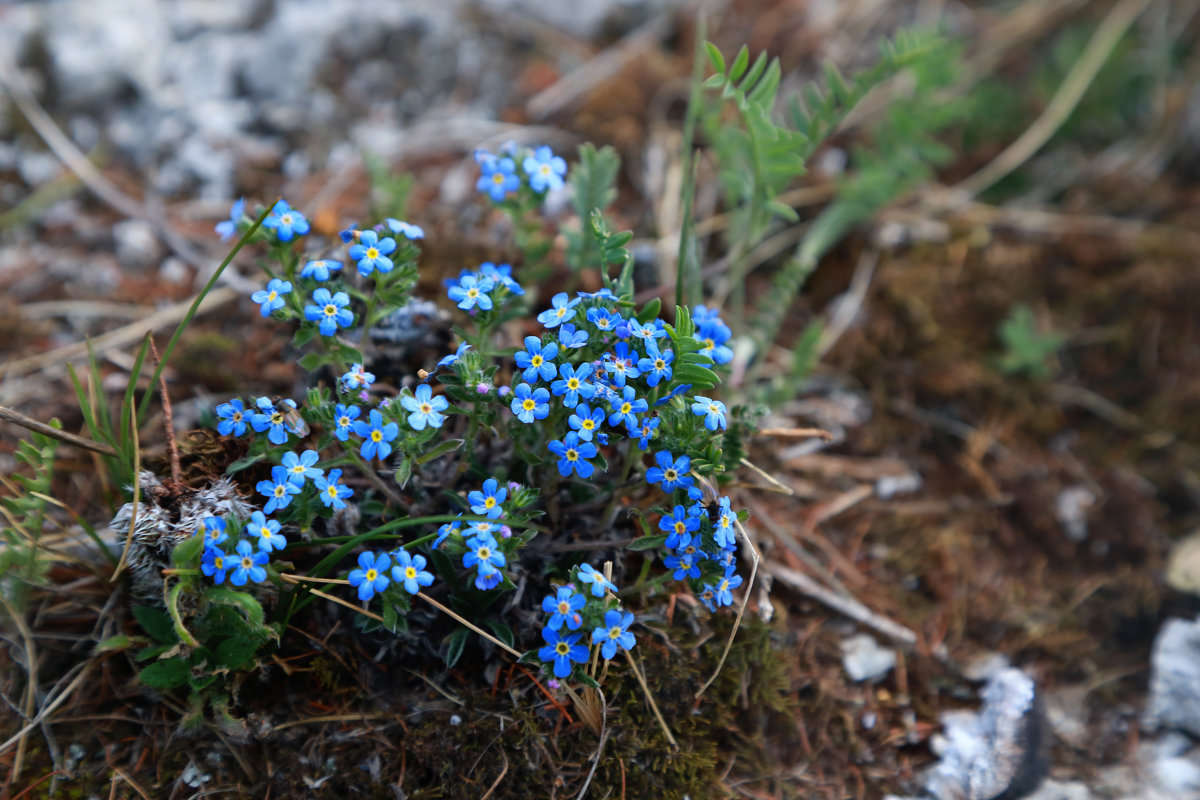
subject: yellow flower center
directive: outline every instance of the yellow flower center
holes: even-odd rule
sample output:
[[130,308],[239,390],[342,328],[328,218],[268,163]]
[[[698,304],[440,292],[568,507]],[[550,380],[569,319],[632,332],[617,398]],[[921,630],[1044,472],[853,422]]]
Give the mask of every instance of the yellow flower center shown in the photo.
[[338,491],[336,486],[331,484],[326,490],[328,495],[332,498],[338,498]]
[[501,172],[497,172],[493,174],[492,179],[495,184],[499,185],[503,183],[505,179],[505,175]]
[[370,582],[374,582],[378,576],[378,572],[373,568],[366,571],[365,579]]
[[485,498],[484,503],[485,508],[490,509],[494,507],[496,503],[495,498],[491,496]]
[[677,480],[678,474],[676,470],[672,468],[664,471],[664,479],[669,482],[673,482]]
[[367,259],[372,260],[378,258],[380,254],[378,248],[372,247],[367,249],[366,254]]
[[287,493],[283,484],[275,485],[274,496],[277,498],[281,498]]
[[660,358],[655,360],[654,364],[655,370],[662,370],[666,367],[664,360]]
[[280,216],[280,221],[282,225],[288,226],[292,225],[293,220],[291,214],[284,214]]
[[622,415],[630,413],[632,408],[631,404],[627,401],[622,404],[620,410]]
[[238,422],[242,421],[243,417],[243,413],[239,411],[235,411],[231,418],[233,422]]
[[326,316],[333,317],[337,315],[338,311],[338,307],[333,304],[327,304],[324,308],[324,313]]
[[608,634],[610,639],[614,640],[619,639],[622,634],[622,630],[619,626],[615,626],[610,628]]
[[275,290],[271,290],[268,296],[268,301],[273,301],[277,299],[277,293]]
[[540,168],[540,174],[547,176],[550,174],[551,170],[549,164],[543,164]]
[[481,546],[477,551],[477,556],[482,560],[487,560],[490,556],[490,549],[486,546]]
[[570,645],[566,642],[561,640],[555,644],[555,651],[557,655],[564,656],[569,655]]
[[570,606],[569,602],[565,601],[559,602],[557,607],[559,613],[564,615],[568,614],[570,610]]
[[250,569],[253,565],[253,561],[251,557],[243,557],[241,560],[241,565],[243,569]]
[[338,421],[338,427],[348,427],[351,421],[348,416],[341,416]]
[[568,449],[565,453],[566,460],[570,461],[574,461],[578,460],[578,455],[576,449]]
[[674,525],[674,529],[676,533],[682,534],[686,532],[686,523],[678,521]]
[[382,432],[379,430],[374,430],[371,434],[372,441],[377,443],[382,441]]
[[715,340],[711,338],[706,338],[702,340],[705,346],[705,347],[701,349],[711,349],[715,348]]
[[536,402],[531,399],[533,398],[527,398],[522,403],[522,408],[527,411],[533,411],[536,407]]
[[433,411],[431,404],[427,403],[421,403],[419,407],[420,412],[424,414],[429,414]]
[[270,420],[271,424],[275,425],[282,424],[284,419],[283,415],[277,411],[272,413]]
[[224,569],[223,564],[223,558],[219,556],[214,558],[214,565],[217,570],[221,570]]
[[531,358],[531,365],[534,367],[540,367],[544,362],[543,356],[536,355]]
[[567,382],[567,386],[569,390],[578,390],[580,386],[580,381],[576,378],[570,378]]
[[594,430],[595,424],[594,420],[587,418],[581,421],[581,428],[585,430],[590,431]]
[[406,568],[404,573],[406,578],[413,579],[417,578],[417,571],[415,567],[410,566]]

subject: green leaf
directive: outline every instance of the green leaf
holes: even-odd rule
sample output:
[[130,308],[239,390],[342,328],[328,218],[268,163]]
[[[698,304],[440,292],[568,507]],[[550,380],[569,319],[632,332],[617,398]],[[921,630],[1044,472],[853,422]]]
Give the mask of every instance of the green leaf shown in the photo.
[[513,646],[515,637],[512,630],[505,624],[497,620],[489,619],[485,623],[495,636],[510,647]]
[[466,441],[462,439],[449,439],[439,444],[416,459],[417,463],[423,465],[442,456],[460,450]]
[[326,358],[324,354],[316,352],[308,352],[298,360],[299,366],[306,371],[311,372],[316,370],[326,362]]
[[636,539],[627,546],[627,550],[640,551],[658,548],[664,545],[668,535],[653,535],[651,536],[643,536]]
[[717,73],[724,73],[726,68],[726,64],[723,56],[718,47],[712,42],[706,41],[704,44],[708,57]]
[[247,622],[256,627],[263,627],[264,613],[261,605],[253,596],[245,592],[218,587],[211,587],[205,591],[204,597],[209,606],[225,606],[230,607],[240,612]]
[[413,469],[413,461],[412,457],[405,457],[396,468],[393,477],[395,483],[402,488],[406,486],[412,475]]
[[318,326],[314,325],[302,325],[295,333],[292,344],[294,348],[299,348],[309,343],[315,336],[318,330]]
[[161,609],[148,606],[140,606],[136,605],[132,607],[133,615],[143,630],[155,641],[166,644],[173,644],[179,641],[175,634],[174,627],[168,614]]
[[94,654],[119,651],[131,648],[137,643],[134,638],[124,634],[118,634],[107,638],[97,643],[93,649]]
[[204,548],[205,537],[201,535],[193,535],[174,546],[171,556],[174,567],[184,569],[197,568]]
[[263,453],[236,460],[226,468],[225,475],[232,475],[244,470],[267,458],[267,454]]
[[171,658],[152,663],[141,670],[138,675],[139,679],[149,687],[162,690],[170,690],[183,685],[187,682],[190,675],[190,668],[187,662],[179,658]]
[[749,63],[749,53],[748,46],[744,45],[738,52],[732,65],[727,73],[728,79],[731,83],[736,83],[744,73]]
[[470,633],[467,628],[459,628],[447,637],[446,642],[446,652],[444,657],[444,661],[447,669],[452,669],[460,659],[464,649]]
[[662,302],[660,297],[655,297],[648,301],[635,318],[640,322],[644,324],[658,317],[662,307]]
[[230,637],[221,642],[217,647],[214,654],[217,665],[232,670],[242,669],[252,660],[263,640],[249,637]]

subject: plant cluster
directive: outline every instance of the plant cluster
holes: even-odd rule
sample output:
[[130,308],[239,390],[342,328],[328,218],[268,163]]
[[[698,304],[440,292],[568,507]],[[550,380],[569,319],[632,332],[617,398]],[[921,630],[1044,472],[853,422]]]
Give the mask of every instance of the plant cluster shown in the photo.
[[[282,199],[252,220],[240,199],[216,231],[263,246],[265,286],[252,295],[262,317],[294,329],[292,339],[312,385],[303,401],[264,397],[232,398],[215,406],[213,420],[220,435],[244,442],[245,455],[225,470],[233,477],[253,468],[263,474],[250,515],[209,516],[172,556],[176,587],[165,600],[175,648],[147,648],[150,683],[169,688],[200,667],[234,669],[251,665],[248,651],[273,641],[291,616],[318,595],[355,607],[365,629],[405,630],[414,599],[421,598],[473,625],[479,621],[506,647],[532,640],[485,611],[522,576],[546,587],[541,646],[524,654],[558,680],[594,684],[596,658],[608,660],[634,647],[633,620],[613,579],[613,566],[545,559],[547,543],[573,535],[571,508],[592,497],[605,535],[627,508],[630,549],[660,554],[665,573],[641,583],[682,580],[712,612],[731,604],[737,587],[736,512],[714,489],[726,467],[723,437],[746,427],[745,412],[710,396],[721,368],[732,360],[729,328],[714,309],[677,307],[672,323],[660,317],[660,301],[636,307],[627,234],[613,234],[599,212],[582,221],[588,230],[566,256],[620,266],[597,292],[560,292],[538,305],[509,263],[482,263],[447,281],[446,297],[458,310],[457,347],[433,363],[409,365],[409,374],[383,374],[372,360],[371,328],[413,302],[422,229],[399,219],[342,231],[333,251],[307,253],[309,226],[305,216]],[[547,192],[563,189],[567,163],[545,146],[527,152],[510,145],[497,154],[478,152],[479,190],[531,240],[543,235],[540,207]],[[238,643],[233,658],[193,629],[216,632],[207,615],[212,595],[239,596],[258,613],[241,615],[242,633],[217,638]],[[452,664],[463,651],[467,630],[448,638],[442,655]],[[662,499],[644,512],[637,501],[654,489]],[[345,585],[345,599],[315,588]],[[274,606],[272,621],[262,624],[261,605]],[[510,339],[513,331],[528,331],[518,345]],[[449,609],[430,595],[446,595]]]

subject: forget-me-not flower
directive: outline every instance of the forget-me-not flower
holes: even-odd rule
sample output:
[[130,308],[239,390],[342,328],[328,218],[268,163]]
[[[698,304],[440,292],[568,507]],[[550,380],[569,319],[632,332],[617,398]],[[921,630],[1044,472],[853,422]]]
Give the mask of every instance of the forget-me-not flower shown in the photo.
[[559,328],[558,339],[561,346],[565,349],[578,349],[586,345],[589,335],[587,331],[579,330],[572,323],[564,323]]
[[285,303],[283,296],[290,293],[293,287],[291,283],[274,277],[268,283],[265,289],[254,292],[251,296],[252,301],[261,304],[260,311],[261,316],[268,317],[275,311],[284,307]]
[[227,241],[236,234],[244,213],[245,200],[241,198],[232,205],[228,219],[220,222],[215,226],[215,231],[219,234],[222,241]]
[[594,435],[599,429],[606,417],[604,410],[598,407],[592,410],[587,404],[581,402],[575,407],[575,411],[568,419],[569,426],[578,433],[580,439],[584,441],[591,441]]
[[559,631],[548,626],[543,628],[542,635],[547,644],[539,650],[539,657],[542,661],[553,664],[553,674],[559,678],[566,678],[572,673],[572,662],[583,663],[588,660],[588,648],[578,643],[583,634],[579,633],[564,635]]
[[318,259],[308,261],[301,270],[300,277],[304,278],[308,278],[319,281],[326,281],[331,279],[333,273],[342,270],[343,266],[342,262],[330,259]]
[[350,572],[348,576],[348,580],[351,586],[357,587],[359,599],[364,602],[368,601],[377,593],[381,593],[387,588],[389,581],[387,571],[391,563],[390,558],[387,553],[375,554],[365,550],[358,558],[359,568]]
[[319,455],[316,450],[310,449],[299,455],[293,452],[285,453],[282,459],[282,466],[288,470],[290,480],[298,486],[303,486],[306,479],[314,479],[321,476],[325,470],[314,466],[319,459]]
[[517,352],[514,357],[517,366],[523,370],[522,376],[526,382],[535,383],[540,379],[549,381],[555,377],[556,367],[552,360],[558,355],[558,345],[552,341],[543,346],[540,339],[534,336],[527,336],[524,340],[525,350]]
[[458,309],[469,310],[476,307],[482,310],[489,310],[493,308],[493,300],[489,293],[495,286],[489,278],[481,278],[472,274],[467,274],[460,278],[459,282],[448,289],[448,297],[457,303]]
[[369,461],[377,456],[381,459],[385,459],[392,452],[391,442],[398,436],[399,430],[397,423],[393,422],[384,425],[381,413],[376,409],[372,409],[369,413],[369,422],[359,420],[354,423],[355,433],[364,439],[360,453],[363,458]]
[[292,482],[288,470],[282,466],[276,466],[272,468],[271,479],[260,481],[256,487],[259,493],[269,499],[262,510],[268,515],[278,509],[287,507],[290,503],[293,496],[301,493],[301,487]]
[[691,408],[692,413],[697,416],[703,416],[705,425],[708,430],[715,432],[718,428],[724,431],[727,427],[727,408],[723,402],[700,396],[695,396]]
[[606,659],[610,660],[616,655],[618,648],[628,651],[635,646],[635,637],[627,630],[634,620],[634,615],[629,612],[623,613],[615,609],[611,609],[606,612],[603,625],[593,629],[592,644],[601,644],[601,655]]
[[649,484],[661,484],[662,491],[669,493],[677,488],[686,488],[693,485],[694,479],[687,474],[690,470],[690,457],[685,454],[676,459],[669,451],[658,451],[655,455],[656,466],[647,470],[646,479]]
[[229,402],[218,405],[215,410],[219,419],[218,426],[218,432],[222,435],[230,435],[241,436],[246,432],[247,424],[245,407],[241,399],[233,398]]
[[245,530],[248,535],[257,539],[258,548],[266,552],[285,549],[287,543],[286,538],[279,532],[281,525],[277,520],[267,519],[262,511],[257,510],[252,513]]
[[569,585],[557,589],[556,594],[545,597],[542,606],[543,610],[551,615],[546,625],[550,629],[558,631],[565,625],[569,630],[576,630],[582,626],[582,617],[579,613],[586,603],[586,597],[577,593]]
[[577,576],[580,581],[591,585],[591,592],[594,597],[604,597],[607,591],[617,592],[617,587],[602,574],[596,570],[589,564],[581,565]]
[[387,237],[380,239],[378,234],[373,230],[364,230],[359,235],[359,242],[349,248],[348,253],[351,259],[355,260],[358,271],[361,276],[367,277],[377,270],[382,273],[388,273],[395,267],[392,261],[388,256],[397,249],[394,239]]
[[414,430],[422,430],[427,426],[438,428],[442,427],[445,417],[441,412],[448,408],[448,400],[443,396],[433,397],[431,387],[427,384],[420,384],[412,397],[407,396],[401,397],[401,406],[410,412],[407,421]]
[[468,502],[473,513],[484,515],[491,519],[497,519],[503,515],[502,504],[507,496],[507,487],[499,487],[499,482],[494,478],[489,478],[484,481],[481,490],[476,490],[469,493]]
[[557,464],[558,470],[563,477],[569,476],[573,470],[581,478],[586,479],[592,475],[595,468],[587,459],[595,457],[598,451],[596,445],[589,441],[581,442],[578,434],[572,430],[561,440],[551,441],[548,445],[548,449],[559,458]]
[[569,299],[567,294],[560,292],[551,299],[552,307],[542,312],[537,316],[537,320],[546,328],[553,328],[572,320],[576,314],[576,306],[582,301],[578,298],[573,300]]
[[338,511],[346,507],[345,499],[353,495],[352,490],[340,482],[342,473],[342,469],[331,469],[327,477],[323,476],[314,479],[314,487],[318,490],[318,495],[325,506]]
[[432,584],[434,575],[424,569],[426,565],[426,559],[420,555],[412,555],[403,549],[399,549],[395,554],[395,564],[392,568],[392,578],[396,583],[401,583],[406,591],[411,594],[417,594],[421,587],[426,587]]
[[334,434],[335,438],[343,442],[347,441],[349,436],[353,429],[353,422],[360,416],[361,410],[356,406],[339,403],[335,405],[334,421],[335,425]]
[[561,396],[563,404],[567,407],[574,408],[581,402],[581,398],[590,400],[594,395],[596,390],[594,385],[587,380],[592,375],[593,371],[589,363],[583,363],[573,367],[569,364],[564,363],[559,366],[559,380],[555,380],[551,385],[551,390],[555,396]]
[[294,235],[306,235],[310,229],[309,223],[303,214],[291,208],[286,200],[279,200],[262,223],[263,227],[274,230],[279,241],[284,242],[290,241]]
[[511,405],[511,409],[520,421],[529,424],[533,423],[535,419],[545,419],[549,413],[549,402],[550,394],[548,390],[540,387],[535,390],[525,383],[521,383],[516,387]]
[[513,159],[505,157],[495,157],[487,153],[487,157],[480,161],[481,175],[476,184],[477,190],[488,195],[495,202],[502,202],[508,194],[517,191],[520,186],[520,179],[515,173],[515,165]]
[[386,218],[385,223],[391,232],[402,235],[409,240],[415,240],[424,238],[424,231],[420,226],[393,218]]
[[354,322],[354,315],[348,307],[350,300],[346,292],[339,291],[332,294],[327,288],[321,287],[314,291],[312,298],[314,303],[305,307],[305,316],[308,321],[319,321],[318,329],[322,336],[333,336],[339,327],[348,327]]
[[532,189],[539,193],[562,188],[564,184],[563,178],[568,170],[564,159],[554,154],[549,146],[539,146],[532,155],[525,158],[522,165]]

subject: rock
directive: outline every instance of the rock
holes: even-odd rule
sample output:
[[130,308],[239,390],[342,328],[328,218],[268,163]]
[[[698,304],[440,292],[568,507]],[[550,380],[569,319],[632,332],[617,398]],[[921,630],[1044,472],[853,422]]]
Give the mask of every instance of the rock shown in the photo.
[[1167,583],[1176,591],[1200,595],[1200,531],[1197,531],[1176,544],[1169,556],[1166,572]]
[[1067,536],[1073,542],[1081,542],[1087,539],[1088,532],[1088,522],[1087,517],[1088,511],[1096,504],[1096,498],[1092,491],[1080,484],[1063,489],[1057,496],[1055,502],[1055,515]]
[[843,665],[849,677],[856,682],[879,679],[888,673],[896,664],[895,652],[888,648],[881,647],[873,637],[864,633],[850,637],[842,642]]
[[1087,785],[1079,781],[1068,781],[1064,782],[1048,779],[1034,793],[1027,796],[1026,800],[1093,800],[1094,795]]
[[138,270],[145,269],[161,257],[161,248],[155,230],[148,222],[138,219],[128,219],[115,223],[112,228],[117,258],[123,267]]
[[999,797],[1016,799],[1025,796],[1039,785],[1047,769],[1045,750],[1045,726],[1035,683],[1019,669],[1011,668],[996,673],[987,683],[982,693],[983,707],[979,713],[964,711],[948,712],[942,715],[944,734],[935,738],[932,746],[941,759],[926,777],[925,790],[938,800],[994,800]]
[[1165,622],[1155,639],[1151,660],[1151,677],[1144,721],[1149,728],[1172,728],[1200,737],[1200,620],[1169,619]]

